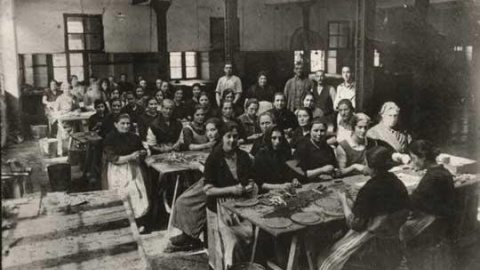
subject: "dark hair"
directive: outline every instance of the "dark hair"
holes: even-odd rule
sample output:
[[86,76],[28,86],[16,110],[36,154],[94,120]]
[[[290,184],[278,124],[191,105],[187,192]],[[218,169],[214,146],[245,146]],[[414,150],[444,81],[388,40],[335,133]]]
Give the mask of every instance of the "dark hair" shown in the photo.
[[323,124],[325,127],[326,128],[328,127],[326,118],[324,117],[316,117],[311,121],[310,128],[311,128],[316,124]]
[[234,130],[237,130],[238,133],[239,129],[239,125],[236,122],[232,121],[227,121],[229,122],[223,122],[219,131],[220,131],[221,136],[223,137],[226,133],[231,132]]
[[307,107],[302,107],[297,110],[297,115],[296,115],[298,119],[298,114],[300,111],[304,111],[308,114],[310,123],[312,123],[313,119],[313,114],[311,109]]
[[152,96],[148,98],[146,104],[145,102],[145,106],[148,106],[148,103],[152,100],[156,100],[154,101],[158,102],[154,96]]
[[77,78],[78,81],[78,76],[74,74],[70,76],[70,83],[73,78]]
[[257,81],[261,76],[265,76],[268,80],[268,73],[265,71],[260,71],[257,75]]
[[235,97],[235,93],[233,89],[229,88],[228,88],[224,90],[222,94],[222,100],[224,100],[229,93],[230,95],[230,93],[234,95]]
[[426,158],[424,159],[431,162],[435,162],[437,157],[440,153],[440,150],[436,147],[430,141],[424,140],[415,140],[410,143],[407,148],[408,152],[412,153],[421,158]]
[[233,106],[233,101],[222,101],[220,107],[220,109],[224,109],[223,108],[226,103],[228,103],[232,104],[232,108]]
[[115,118],[115,123],[117,123],[122,119],[127,119],[131,120],[131,118],[129,114],[125,113],[122,113],[118,115]]
[[157,90],[153,96],[154,97],[156,98],[156,96],[160,91],[162,93],[162,97],[165,98],[165,95],[162,90]]
[[199,104],[195,105],[193,110],[192,110],[190,115],[192,120],[194,119],[194,116],[197,111],[201,109],[205,111],[206,111],[206,110],[205,106],[203,106]]
[[107,107],[105,101],[102,99],[98,99],[94,101],[94,106],[95,110],[98,106],[98,105],[103,104],[106,110]]
[[213,118],[209,118],[205,123],[205,126],[210,123],[214,124],[216,128],[220,131],[221,126],[223,123],[223,121],[216,117],[211,117]]
[[391,158],[391,153],[386,147],[380,146],[375,146],[366,151],[366,159],[369,167],[377,171],[387,171],[394,166],[394,163]]
[[90,74],[89,79],[93,79],[97,80],[98,79],[95,75],[91,75]]
[[348,99],[344,99],[340,100],[337,106],[337,108],[338,110],[339,106],[344,104],[348,106],[352,111],[353,112],[354,112],[354,108],[352,102]]
[[115,102],[119,102],[121,106],[122,103],[120,99],[119,98],[115,98],[110,100],[110,105],[111,105]]
[[125,93],[125,97],[129,95],[133,95],[135,99],[136,95],[133,91],[126,91]]
[[245,105],[245,111],[250,105],[255,104],[258,106],[259,106],[259,103],[257,99],[255,98],[252,98],[248,99]]
[[107,85],[107,89],[105,90],[110,91],[110,83],[107,78],[103,78],[103,80],[102,78],[100,82],[99,86],[100,84],[100,88],[103,92],[102,84],[105,82]]
[[312,99],[315,100],[315,97],[313,93],[309,92],[305,92],[302,96],[301,100],[302,104],[303,107],[303,103],[306,97],[310,95],[311,97],[312,95]]
[[200,88],[201,91],[201,84],[199,83],[194,83],[192,86],[192,91],[193,89],[193,88],[197,87]]

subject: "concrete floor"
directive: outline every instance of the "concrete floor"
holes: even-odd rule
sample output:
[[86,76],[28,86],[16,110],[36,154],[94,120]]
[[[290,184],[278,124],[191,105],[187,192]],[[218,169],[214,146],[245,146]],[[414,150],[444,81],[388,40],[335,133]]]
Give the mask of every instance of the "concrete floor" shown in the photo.
[[[450,110],[450,113],[442,120],[443,125],[439,126],[439,130],[433,131],[434,139],[444,152],[477,160],[480,160],[480,153],[479,149],[480,139],[480,124],[478,121],[478,116],[471,107],[465,106],[460,106]],[[208,269],[208,256],[205,250],[198,253],[183,253],[165,254],[163,251],[168,240],[166,236],[165,224],[162,224],[162,230],[154,232],[150,234],[142,236],[143,242],[147,255],[150,259],[155,269],[167,270],[172,269]],[[37,141],[32,140],[28,140],[20,144],[12,144],[2,150],[2,161],[12,158],[23,161],[27,166],[33,167],[33,191],[38,192],[43,191],[47,193],[50,189],[47,172],[42,171],[41,156]],[[475,235],[470,238],[471,243],[467,243],[465,250],[461,259],[463,266],[461,269],[479,269],[480,261],[480,235]],[[72,179],[78,179],[81,175],[79,170],[76,166],[72,168]],[[81,191],[85,189],[83,182],[74,181],[74,187],[77,191]]]

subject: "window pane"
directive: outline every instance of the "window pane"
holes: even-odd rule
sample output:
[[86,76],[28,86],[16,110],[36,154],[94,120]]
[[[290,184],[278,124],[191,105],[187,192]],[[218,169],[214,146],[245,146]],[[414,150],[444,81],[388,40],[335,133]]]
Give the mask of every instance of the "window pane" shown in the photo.
[[59,68],[55,68],[53,69],[54,73],[54,77],[59,83],[68,81],[67,70],[67,68],[65,67],[61,67]]
[[339,25],[338,23],[330,23],[329,26],[329,35],[338,35],[339,33],[339,29],[338,31]]
[[47,55],[45,54],[33,54],[32,57],[32,66],[46,66],[47,64]]
[[334,36],[330,36],[329,39],[329,47],[332,48],[337,48],[338,46],[338,38],[340,37]]
[[33,68],[33,81],[34,81],[33,85],[35,86],[44,87],[48,86],[48,71],[47,67],[37,67]]
[[196,52],[186,52],[185,55],[186,66],[189,67],[195,67],[197,66],[196,59]]
[[294,54],[294,63],[299,62],[299,61],[302,62],[303,60],[303,56],[304,52],[302,51],[295,51]]
[[76,54],[71,54],[69,55],[70,59],[70,65],[71,67],[76,66],[83,66],[83,55],[80,53],[74,53]]
[[473,46],[467,46],[466,45],[465,50],[467,61],[471,62],[473,57]]
[[171,52],[170,55],[170,66],[173,67],[182,67],[181,54],[181,52]]
[[348,46],[348,38],[345,36],[341,36],[337,38],[339,38],[339,46],[337,47],[342,48],[347,48]]
[[337,51],[335,50],[329,50],[328,53],[328,58],[336,58],[337,56]]
[[84,32],[83,23],[83,18],[81,17],[67,17],[67,32],[70,33],[82,33]]
[[376,50],[374,50],[374,67],[379,67],[380,65],[380,53]]
[[311,71],[315,72],[316,71],[320,70],[324,70],[325,56],[325,52],[321,50],[313,50],[315,51],[311,51],[311,57],[310,55],[311,63]]
[[85,32],[94,33],[101,33],[102,31],[102,24],[101,17],[89,17],[85,18],[85,28],[86,26]]
[[69,34],[68,37],[68,42],[69,50],[84,50],[84,48],[83,35],[79,34]]
[[71,67],[70,70],[71,75],[76,75],[78,77],[79,81],[83,81],[84,79],[84,71],[83,67]]
[[25,78],[25,83],[30,85],[35,86],[34,83],[34,75],[33,68],[25,68],[24,74]]
[[99,34],[85,34],[86,46],[86,50],[102,50],[103,48],[103,39],[101,35]]
[[66,67],[66,55],[64,54],[53,54],[52,56],[53,62],[53,66],[56,67]]
[[170,70],[170,75],[171,79],[181,79],[182,77],[182,68],[180,67],[171,67]]
[[349,23],[341,23],[340,26],[340,33],[338,34],[345,35],[349,35]]
[[337,51],[335,50],[329,50],[328,53],[327,68],[327,72],[330,73],[337,73],[337,60],[336,55],[337,57]]
[[193,78],[197,78],[197,67],[187,67],[186,70],[186,78],[190,79]]
[[33,66],[33,64],[32,55],[24,55],[24,67],[29,67]]

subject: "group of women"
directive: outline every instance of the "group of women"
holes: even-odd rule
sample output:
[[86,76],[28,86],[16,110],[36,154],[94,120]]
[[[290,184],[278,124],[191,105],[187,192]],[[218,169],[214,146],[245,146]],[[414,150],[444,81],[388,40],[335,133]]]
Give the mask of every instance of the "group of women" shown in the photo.
[[[360,260],[377,269],[395,269],[405,253],[410,269],[427,269],[425,262],[436,249],[444,255],[448,247],[453,215],[453,179],[449,172],[435,161],[438,152],[430,142],[421,140],[411,142],[410,136],[396,129],[400,110],[394,102],[387,102],[381,107],[379,123],[372,127],[370,117],[362,113],[356,113],[350,100],[341,100],[336,109],[340,118],[327,117],[314,106],[314,95],[305,94],[303,107],[293,112],[287,110],[284,93],[268,93],[273,108],[259,113],[260,101],[267,101],[263,96],[258,100],[253,91],[242,109],[233,103],[234,91],[225,90],[219,111],[211,107],[208,95],[201,91],[200,85],[194,85],[191,101],[183,102],[183,90],[175,89],[168,100],[166,92],[160,89],[149,99],[138,90],[124,103],[112,89],[114,97],[106,102],[101,98],[94,100],[96,112],[89,121],[90,130],[97,131],[104,139],[99,146],[97,160],[104,159],[107,169],[108,188],[113,188],[129,198],[139,225],[149,225],[144,221],[152,201],[150,182],[144,173],[142,160],[151,149],[143,142],[153,122],[167,114],[162,110],[174,103],[173,115],[176,120],[183,121],[183,129],[175,144],[166,151],[207,150],[211,152],[204,165],[203,177],[179,197],[173,219],[174,225],[183,233],[170,239],[170,251],[192,249],[202,244],[199,238],[207,223],[207,216],[218,221],[207,225],[220,237],[224,238],[225,266],[230,265],[236,260],[245,259],[239,247],[247,245],[251,230],[249,223],[222,207],[221,202],[248,197],[274,189],[286,189],[306,183],[331,180],[336,177],[358,174],[368,174],[372,178],[361,188],[354,203],[343,193],[338,193],[350,230],[325,253],[319,269],[340,269],[351,261]],[[411,163],[416,169],[427,170],[415,191],[409,196],[404,185],[389,169],[396,164]],[[253,143],[250,154],[238,148],[241,143]],[[70,98],[69,90],[63,92]],[[59,95],[52,90],[51,96]],[[92,168],[99,163],[92,162]]]

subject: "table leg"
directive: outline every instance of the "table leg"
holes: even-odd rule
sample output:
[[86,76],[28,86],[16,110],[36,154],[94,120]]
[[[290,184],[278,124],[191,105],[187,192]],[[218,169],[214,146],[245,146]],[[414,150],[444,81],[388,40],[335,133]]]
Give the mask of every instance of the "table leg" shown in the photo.
[[300,246],[298,244],[298,236],[296,235],[295,234],[292,238],[292,240],[290,246],[289,255],[288,259],[287,266],[286,270],[298,269],[298,262],[299,250]]
[[178,188],[178,187],[180,180],[180,175],[177,175],[176,181],[175,184],[174,194],[172,202],[171,210],[168,223],[167,231],[167,235],[168,237],[170,236],[171,228],[173,220],[173,216],[175,208],[175,204]]
[[308,264],[310,270],[314,270],[315,268],[315,266],[313,262],[312,257],[311,251],[308,246],[304,239],[302,237],[302,241],[304,245],[306,257]]
[[258,238],[260,229],[258,226],[253,225],[254,233],[254,240],[252,252],[250,260],[250,262],[253,262],[255,258],[255,255],[258,242]]

